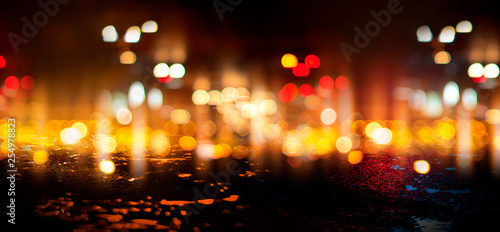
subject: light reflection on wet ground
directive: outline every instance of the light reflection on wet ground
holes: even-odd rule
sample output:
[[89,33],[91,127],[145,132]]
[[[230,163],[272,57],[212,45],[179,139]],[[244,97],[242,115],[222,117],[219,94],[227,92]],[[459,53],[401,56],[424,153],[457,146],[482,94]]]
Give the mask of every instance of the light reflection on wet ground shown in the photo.
[[[359,230],[378,231],[433,231],[457,231],[481,228],[493,224],[500,214],[498,183],[489,179],[489,172],[482,162],[477,163],[475,176],[471,179],[458,178],[452,157],[432,154],[404,155],[395,156],[390,153],[366,156],[362,163],[351,165],[342,156],[305,163],[301,169],[291,168],[286,161],[286,157],[280,154],[269,154],[283,160],[283,164],[239,160],[238,164],[242,169],[238,175],[230,176],[229,183],[216,182],[207,174],[211,171],[221,171],[232,158],[196,163],[189,153],[172,155],[167,158],[146,158],[146,167],[143,175],[137,176],[129,171],[132,160],[126,155],[114,153],[112,160],[116,166],[116,171],[110,175],[99,172],[95,154],[77,154],[70,150],[58,149],[49,152],[49,160],[43,164],[35,164],[30,156],[21,156],[19,184],[20,200],[25,213],[24,220],[35,223],[48,229],[69,231],[154,229],[188,231],[258,231],[262,230],[293,231]],[[433,169],[426,175],[417,174],[412,168],[412,162],[424,156]],[[205,194],[204,189],[207,185],[218,186],[214,197],[196,197],[196,190]]]

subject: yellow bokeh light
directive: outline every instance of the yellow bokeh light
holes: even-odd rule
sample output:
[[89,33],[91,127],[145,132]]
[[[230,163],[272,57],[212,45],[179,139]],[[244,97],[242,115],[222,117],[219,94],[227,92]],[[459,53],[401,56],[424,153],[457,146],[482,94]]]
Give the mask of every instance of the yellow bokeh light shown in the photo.
[[79,142],[81,138],[81,134],[79,130],[75,128],[66,128],[62,130],[60,134],[60,137],[63,143],[70,145],[73,145]]
[[179,126],[175,123],[172,121],[170,120],[166,122],[164,126],[164,130],[168,133],[169,136],[173,136],[177,134],[179,130]]
[[220,91],[216,90],[212,90],[208,92],[209,97],[208,104],[211,105],[219,105],[219,104],[223,103],[224,99],[222,93]]
[[191,136],[183,136],[179,139],[179,143],[178,141],[180,147],[185,150],[194,150],[192,149],[196,148],[197,143],[196,139]]
[[499,150],[500,150],[500,136],[495,136],[493,140],[493,144],[496,149]]
[[171,119],[174,123],[179,124],[185,124],[189,122],[190,120],[190,114],[187,110],[183,109],[174,109],[171,113]]
[[349,152],[352,148],[352,142],[349,137],[343,136],[341,137],[339,137],[336,142],[336,147],[339,152],[344,153],[345,153]]
[[195,105],[204,105],[208,104],[209,100],[209,95],[207,91],[200,89],[195,91],[194,91],[192,95],[192,100]]
[[152,132],[150,140],[150,144],[153,149],[157,154],[161,155],[165,155],[169,153],[170,151],[170,146],[166,133],[162,130],[156,130]]
[[353,164],[357,164],[361,162],[363,158],[363,153],[360,151],[350,151],[347,158],[349,163]]
[[428,162],[424,160],[418,160],[414,162],[413,166],[415,171],[421,174],[427,174],[430,170],[430,166]]
[[106,174],[110,174],[114,172],[115,170],[115,166],[114,162],[113,162],[109,160],[103,160],[99,163],[99,167],[100,171],[101,171]]
[[370,122],[367,126],[366,124],[365,130],[365,134],[369,137],[371,137],[372,134],[375,129],[381,128],[381,125],[379,123],[375,122]]
[[48,159],[49,157],[47,152],[45,151],[36,151],[34,154],[33,159],[36,164],[43,164],[48,161]]
[[182,131],[184,134],[185,135],[194,136],[196,133],[198,129],[198,128],[195,122],[191,121],[190,121],[182,125]]
[[115,138],[109,136],[105,136],[105,137],[99,139],[97,143],[97,146],[100,151],[106,153],[112,153],[116,150],[117,144],[117,142]]
[[223,143],[216,145],[218,146],[222,149],[223,153],[222,158],[227,157],[232,153],[232,149],[230,145],[225,143]]
[[260,112],[261,112],[266,115],[270,115],[274,114],[277,110],[277,105],[275,101],[268,99],[266,99],[261,102],[259,106]]
[[371,137],[376,144],[383,145],[390,143],[392,139],[392,132],[387,128],[376,128],[372,133],[370,137]]
[[203,133],[208,137],[212,137],[216,132],[217,131],[217,127],[215,123],[213,121],[209,120],[205,122],[204,122],[202,126]]
[[440,122],[436,127],[436,134],[441,138],[445,140],[451,140],[455,135],[455,128],[451,124],[443,122]]
[[121,53],[119,59],[121,64],[134,64],[136,60],[136,56],[134,52],[130,51],[123,51],[125,52]]
[[80,122],[75,122],[71,127],[76,129],[80,132],[81,138],[85,137],[87,135],[87,131],[88,131],[87,127],[84,123]]
[[500,124],[500,110],[498,109],[489,109],[485,114],[485,118],[488,123],[493,124]]
[[315,147],[315,149],[318,154],[325,154],[329,153],[332,149],[330,141],[326,139],[320,139],[316,142]]
[[298,62],[298,60],[295,55],[291,54],[284,54],[281,59],[281,63],[284,68],[293,68],[297,66]]

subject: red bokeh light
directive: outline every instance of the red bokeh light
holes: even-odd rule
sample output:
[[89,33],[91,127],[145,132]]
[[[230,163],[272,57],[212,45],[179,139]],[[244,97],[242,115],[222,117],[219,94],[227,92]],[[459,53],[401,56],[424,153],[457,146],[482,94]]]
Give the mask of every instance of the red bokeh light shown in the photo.
[[174,79],[169,76],[165,76],[167,77],[161,77],[157,78],[160,83],[169,83]]
[[294,84],[292,83],[288,83],[281,89],[279,93],[279,97],[280,101],[285,102],[285,103],[293,101],[297,95],[298,95],[299,91],[298,87]]
[[473,78],[471,79],[476,83],[482,83],[486,82],[488,78],[486,78],[483,74],[481,77]]
[[0,68],[4,68],[6,65],[6,61],[4,57],[0,55]]
[[348,89],[349,87],[349,79],[346,77],[342,75],[338,77],[337,78],[335,82],[335,86],[336,85],[338,89],[343,90]]
[[302,63],[298,63],[297,66],[292,69],[294,75],[298,77],[304,77],[309,75],[310,71],[306,64]]
[[19,80],[14,76],[10,76],[5,79],[5,85],[7,89],[16,90],[19,88]]
[[322,89],[329,90],[333,89],[335,84],[332,78],[328,76],[324,76],[319,80],[319,84]]
[[305,59],[305,65],[306,63],[307,67],[312,68],[319,68],[320,64],[320,59],[315,55],[308,55]]
[[305,97],[306,97],[311,94],[313,93],[313,87],[311,85],[307,84],[304,84],[300,86],[299,91],[300,96]]
[[22,78],[20,83],[22,88],[26,90],[28,90],[33,89],[35,84],[34,80],[31,76],[27,75]]

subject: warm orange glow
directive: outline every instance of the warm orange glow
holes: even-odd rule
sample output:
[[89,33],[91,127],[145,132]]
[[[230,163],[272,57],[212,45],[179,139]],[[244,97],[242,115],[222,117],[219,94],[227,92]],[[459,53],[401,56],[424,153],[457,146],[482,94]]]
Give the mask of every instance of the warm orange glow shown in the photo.
[[197,143],[196,139],[191,136],[182,136],[179,140],[179,145],[182,149],[187,150],[192,150],[197,147]]
[[363,158],[363,153],[360,151],[350,151],[347,158],[349,163],[353,164],[357,164],[361,162]]

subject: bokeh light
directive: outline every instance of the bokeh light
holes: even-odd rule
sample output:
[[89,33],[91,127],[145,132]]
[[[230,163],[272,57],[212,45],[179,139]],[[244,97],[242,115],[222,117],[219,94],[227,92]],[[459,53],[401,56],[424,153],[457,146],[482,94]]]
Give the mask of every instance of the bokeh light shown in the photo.
[[13,76],[8,76],[5,80],[5,87],[8,89],[13,90],[17,90],[19,87],[19,79],[18,81],[17,77]]
[[434,62],[437,64],[448,64],[451,60],[451,58],[450,54],[446,51],[438,51],[434,56]]
[[179,138],[179,145],[182,149],[187,150],[192,150],[196,148],[197,144],[197,143],[196,139],[191,136],[181,136],[183,137]]
[[171,115],[170,116],[172,121],[177,124],[185,124],[189,122],[190,120],[190,114],[187,110],[183,109],[174,109],[171,113]]
[[141,29],[143,33],[153,33],[157,32],[158,28],[158,26],[156,22],[152,20],[148,20],[142,24]]
[[105,42],[116,42],[118,39],[118,34],[114,26],[110,25],[109,25],[105,27],[104,27],[102,31],[102,35],[104,43]]
[[125,52],[121,53],[119,59],[121,64],[131,64],[135,63],[136,59],[136,56],[134,52],[130,51],[123,51]]
[[471,88],[467,88],[463,91],[462,96],[462,104],[466,110],[473,110],[476,108],[477,104],[477,94],[475,90]]
[[373,140],[374,143],[381,145],[385,145],[391,142],[392,138],[392,131],[387,128],[377,128],[375,129],[374,129],[370,136]]
[[468,73],[469,77],[473,78],[477,78],[482,76],[484,73],[484,69],[482,65],[483,64],[478,63],[474,63],[470,65],[468,69]]
[[333,89],[335,85],[334,81],[331,77],[327,76],[324,76],[319,80],[319,84],[321,88],[327,90],[331,90]]
[[116,118],[117,122],[121,124],[122,125],[128,125],[132,120],[133,119],[131,111],[126,108],[120,108],[116,113]]
[[307,68],[307,65],[303,63],[299,63],[294,67],[293,67],[292,71],[295,76],[300,77],[305,77],[309,75],[310,74],[310,70],[308,66]]
[[320,66],[320,59],[315,55],[311,55],[313,54],[306,56],[305,61],[306,66],[310,68],[319,68]]
[[185,73],[185,69],[183,65],[179,63],[175,63],[170,66],[170,70],[169,74],[171,78],[180,78],[184,77]]
[[163,77],[167,77],[169,75],[170,71],[170,70],[169,66],[165,63],[158,63],[154,68],[153,70],[154,76],[158,78]]
[[418,160],[414,162],[413,167],[415,171],[421,174],[427,174],[430,170],[430,166],[428,162],[424,160]]
[[428,42],[432,41],[433,36],[431,31],[429,27],[425,25],[418,28],[416,33],[417,35],[417,40],[420,42]]
[[124,41],[127,43],[136,43],[140,40],[141,32],[140,28],[137,26],[133,26],[128,28],[124,36]]
[[34,78],[26,74],[21,80],[20,84],[22,88],[26,90],[30,90],[34,88],[35,84]]
[[313,93],[314,92],[313,87],[309,84],[302,84],[299,88],[299,93],[301,97],[306,97]]
[[158,110],[162,107],[163,103],[163,94],[161,90],[157,88],[153,88],[149,90],[147,98],[148,107],[152,110]]
[[98,139],[97,144],[97,146],[98,150],[104,153],[112,153],[116,150],[117,146],[117,142],[116,139],[110,136],[105,136]]
[[62,142],[68,145],[73,145],[79,142],[82,136],[79,130],[75,128],[66,128],[62,130],[60,136]]
[[129,89],[128,96],[129,103],[130,107],[135,108],[140,106],[145,100],[145,92],[144,87],[142,83],[138,81],[136,81],[132,83]]
[[451,26],[445,26],[441,31],[438,38],[440,43],[450,43],[454,41],[455,37],[455,29]]
[[[192,100],[195,105],[204,105],[208,104],[209,100],[209,95],[207,91],[199,89],[199,90],[194,91],[192,95]],[[224,99],[226,99],[225,97]]]
[[296,85],[292,83],[288,83],[281,89],[279,93],[279,97],[280,101],[285,103],[292,102],[298,94],[299,90],[297,86]]
[[347,158],[349,163],[352,164],[356,164],[360,163],[363,159],[363,153],[360,151],[350,151]]
[[499,68],[496,64],[492,63],[485,65],[484,67],[484,77],[489,78],[496,78],[498,77],[500,72]]
[[329,125],[333,124],[336,120],[337,116],[336,112],[331,108],[325,108],[321,113],[321,120],[325,125]]
[[344,153],[348,153],[352,148],[352,142],[349,137],[345,136],[341,136],[343,137],[339,137],[336,142],[336,147],[339,152]]
[[490,124],[500,124],[500,110],[498,109],[489,109],[485,114],[485,120]]
[[6,61],[4,57],[0,55],[0,68],[4,68],[6,65]]
[[284,54],[281,59],[281,63],[284,68],[288,68],[290,69],[296,67],[298,63],[298,60],[295,55],[291,54]]
[[340,90],[345,90],[349,88],[349,80],[346,76],[342,75],[340,76],[338,76],[335,81],[335,86]]
[[445,86],[443,92],[443,99],[444,105],[448,107],[452,107],[456,105],[460,99],[459,88],[457,83],[453,81],[449,81]]
[[34,155],[33,156],[33,161],[37,164],[43,164],[47,162],[49,158],[48,153],[45,151],[35,151]]
[[103,161],[99,162],[99,170],[104,173],[106,174],[110,174],[114,172],[115,170],[115,163],[110,160],[101,160]]
[[471,32],[473,27],[471,22],[466,20],[462,20],[464,21],[459,22],[456,27],[456,32],[459,33],[469,33]]
[[82,122],[76,122],[70,127],[77,129],[80,133],[80,137],[82,138],[86,136],[88,131],[88,129],[86,125]]

